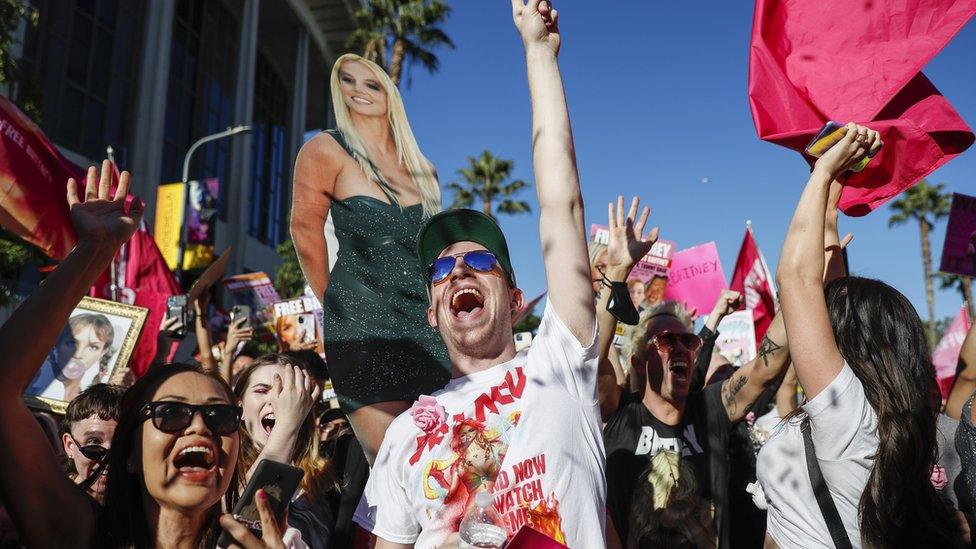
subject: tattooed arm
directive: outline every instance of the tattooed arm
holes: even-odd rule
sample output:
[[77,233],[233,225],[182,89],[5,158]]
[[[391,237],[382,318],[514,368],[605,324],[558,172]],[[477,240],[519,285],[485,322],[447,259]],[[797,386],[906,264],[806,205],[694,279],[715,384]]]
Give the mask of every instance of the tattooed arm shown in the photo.
[[734,422],[743,419],[766,388],[774,384],[777,378],[783,375],[789,363],[789,352],[784,324],[781,312],[775,318],[762,341],[757,357],[747,364],[739,368],[729,379],[724,382],[721,389],[722,401],[730,420]]

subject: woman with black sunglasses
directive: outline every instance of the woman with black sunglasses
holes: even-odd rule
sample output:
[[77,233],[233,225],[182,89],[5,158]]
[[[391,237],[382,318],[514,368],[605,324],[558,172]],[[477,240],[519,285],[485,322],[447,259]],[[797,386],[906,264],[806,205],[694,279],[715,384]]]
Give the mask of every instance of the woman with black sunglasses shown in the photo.
[[[126,392],[120,410],[120,419],[107,460],[108,478],[104,509],[60,472],[59,465],[40,427],[20,397],[44,359],[74,307],[139,225],[143,206],[138,198],[128,201],[129,173],[122,172],[114,198],[110,198],[112,166],[104,161],[100,180],[94,166],[88,170],[84,199],[79,199],[77,181],[69,180],[67,190],[70,215],[79,243],[0,329],[0,350],[6,360],[0,374],[0,447],[5,448],[4,465],[0,469],[0,495],[28,547],[211,547],[215,544],[221,501],[228,489],[233,500],[239,441],[240,409],[234,405],[231,390],[216,374],[211,374],[194,365],[175,365],[154,369]],[[221,524],[249,547],[265,545],[282,546],[274,522],[266,519],[268,544],[257,542],[238,522],[225,518]]]

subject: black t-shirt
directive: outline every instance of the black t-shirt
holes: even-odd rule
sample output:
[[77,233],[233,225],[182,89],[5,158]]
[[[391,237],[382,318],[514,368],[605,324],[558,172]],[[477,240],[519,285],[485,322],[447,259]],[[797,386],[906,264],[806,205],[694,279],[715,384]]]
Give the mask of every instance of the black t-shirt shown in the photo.
[[635,393],[624,394],[617,412],[609,419],[604,430],[604,442],[607,456],[606,471],[608,492],[607,506],[617,532],[624,543],[628,540],[632,502],[637,488],[646,489],[647,478],[642,478],[655,454],[661,450],[672,450],[680,453],[684,462],[690,464],[694,472],[700,496],[715,503],[715,528],[719,535],[720,547],[730,547],[726,509],[729,473],[728,452],[729,434],[732,426],[721,400],[721,384],[715,384],[688,396],[681,424],[674,426],[664,424],[650,413]]

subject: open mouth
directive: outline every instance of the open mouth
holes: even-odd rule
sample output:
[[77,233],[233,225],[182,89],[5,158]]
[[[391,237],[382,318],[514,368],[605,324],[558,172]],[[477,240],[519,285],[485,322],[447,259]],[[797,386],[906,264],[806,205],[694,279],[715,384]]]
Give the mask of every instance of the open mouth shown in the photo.
[[181,475],[188,475],[192,476],[205,474],[213,470],[216,464],[216,458],[213,451],[210,447],[199,445],[187,447],[180,451],[173,461],[174,465],[179,471]]
[[474,316],[483,310],[484,302],[484,295],[479,291],[472,288],[466,288],[458,291],[452,296],[451,303],[451,312],[458,319],[463,320]]
[[372,102],[364,98],[357,96],[352,96],[352,101],[357,103],[360,104],[366,105],[370,105],[373,103]]
[[669,365],[669,369],[672,375],[682,379],[687,379],[688,373],[688,364],[685,362],[674,362]]
[[261,424],[267,435],[269,435],[273,429],[275,424],[275,417],[273,413],[269,413],[262,417]]

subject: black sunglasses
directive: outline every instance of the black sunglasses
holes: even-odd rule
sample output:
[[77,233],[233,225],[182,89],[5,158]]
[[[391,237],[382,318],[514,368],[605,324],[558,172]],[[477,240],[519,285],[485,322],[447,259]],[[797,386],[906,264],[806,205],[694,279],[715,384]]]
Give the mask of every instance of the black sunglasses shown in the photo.
[[461,258],[465,265],[476,271],[483,272],[489,272],[493,270],[498,262],[496,256],[491,252],[484,250],[477,250],[455,255],[442,257],[435,260],[428,269],[428,280],[431,285],[436,284],[446,279],[454,268],[456,264],[457,259]]
[[69,435],[76,445],[80,453],[86,458],[92,461],[100,462],[108,453],[109,449],[99,444],[81,445],[69,432]]
[[228,404],[219,404],[197,405],[171,401],[157,401],[146,404],[140,411],[144,421],[151,418],[155,427],[161,431],[168,433],[177,433],[186,429],[192,422],[192,418],[197,412],[201,413],[203,419],[207,427],[215,435],[228,435],[237,431],[240,425],[242,411],[241,407]]

